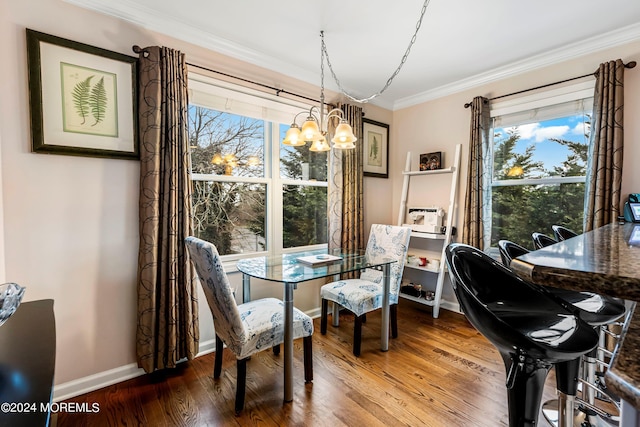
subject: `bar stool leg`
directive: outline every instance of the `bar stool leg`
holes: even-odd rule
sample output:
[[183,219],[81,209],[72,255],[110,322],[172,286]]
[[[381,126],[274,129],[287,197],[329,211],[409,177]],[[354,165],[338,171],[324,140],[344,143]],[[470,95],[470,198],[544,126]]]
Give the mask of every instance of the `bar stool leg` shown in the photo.
[[558,426],[561,427],[572,427],[577,424],[575,424],[574,419],[576,418],[575,407],[575,395],[568,395],[564,393],[559,393],[558,406],[560,410]]
[[542,407],[543,414],[548,423],[556,427],[584,427],[586,420],[586,414],[577,408],[576,401],[576,397],[578,386],[578,376],[582,359],[579,358],[571,361],[559,363],[555,365],[556,375],[556,387],[558,391],[558,399],[545,402]]
[[544,383],[548,373],[552,366],[551,364],[522,355],[513,355],[506,353],[501,353],[507,372],[507,378],[506,382],[508,399],[509,415],[509,426],[533,427],[537,425],[537,418],[539,413]]
[[[584,370],[583,377],[587,384],[582,383],[582,391],[583,399],[587,401],[590,405],[595,405],[596,392],[594,387],[588,385],[596,385],[596,373],[597,355],[600,351],[599,348],[584,356]],[[589,425],[596,425],[597,421],[597,417],[594,413],[587,416]]]
[[[606,331],[607,325],[601,325],[599,328],[599,341],[598,345],[597,356],[596,355],[597,360],[604,361],[605,359],[604,349],[606,348]],[[604,371],[604,368],[600,370]]]
[[[614,408],[613,413],[608,412],[595,404],[599,386],[593,381],[596,377],[596,366],[600,362],[596,360],[597,348],[579,359],[575,362],[561,364],[556,364],[556,374],[558,394],[558,399],[544,402],[542,412],[548,423],[555,427],[611,427],[619,424],[619,409]],[[577,394],[578,389],[582,389],[579,397]],[[582,372],[580,377],[580,367],[582,363]]]

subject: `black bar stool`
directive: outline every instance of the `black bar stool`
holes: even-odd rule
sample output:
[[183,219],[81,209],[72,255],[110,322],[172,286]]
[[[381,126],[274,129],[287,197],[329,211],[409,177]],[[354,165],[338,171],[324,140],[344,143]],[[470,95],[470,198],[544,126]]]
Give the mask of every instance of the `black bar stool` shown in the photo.
[[558,243],[558,241],[545,234],[537,232],[533,232],[535,233],[532,233],[532,237],[534,248],[537,250],[553,244]]
[[[548,292],[568,303],[575,308],[574,313],[599,332],[603,330],[603,326],[614,322],[624,315],[626,309],[624,303],[618,299],[588,292],[581,292],[551,287],[542,287]],[[595,405],[595,390],[599,389],[596,369],[598,347],[584,356],[584,364],[580,382],[589,389],[581,394],[583,398],[578,400],[574,415],[574,425],[579,426],[595,425],[591,417],[590,422],[587,417],[598,416],[610,424],[615,424],[617,416],[601,409]],[[513,258],[526,254],[529,250],[513,242],[506,240],[499,240],[498,246],[503,264],[509,267]],[[558,401],[550,401],[543,404],[543,412],[548,421],[553,425],[558,425]],[[547,243],[553,240],[541,233],[533,233],[532,237],[535,244],[540,245]],[[604,339],[600,332],[599,343]]]
[[454,291],[463,311],[472,325],[494,345],[502,356],[507,374],[506,383],[508,393],[509,427],[536,426],[545,379],[551,367],[556,366],[557,387],[562,399],[571,401],[571,396],[575,396],[581,356],[595,348],[598,342],[598,336],[594,329],[574,314],[569,307],[538,286],[525,281],[514,274],[511,270],[478,249],[471,246],[460,244],[451,244],[446,249],[446,258]]
[[[613,322],[623,316],[626,310],[624,304],[621,300],[589,292],[582,292],[550,287],[544,287],[545,290],[551,293],[555,296],[570,304],[578,310],[575,312],[582,320],[593,326],[598,326],[607,324]],[[506,240],[499,240],[498,247],[502,261],[505,266],[509,267],[512,259],[525,254],[529,252],[529,250],[513,242]],[[539,233],[534,233],[540,236],[545,236]]]
[[552,225],[552,230],[557,241],[563,241],[577,236],[578,234],[572,230],[569,229],[563,226],[557,225]]

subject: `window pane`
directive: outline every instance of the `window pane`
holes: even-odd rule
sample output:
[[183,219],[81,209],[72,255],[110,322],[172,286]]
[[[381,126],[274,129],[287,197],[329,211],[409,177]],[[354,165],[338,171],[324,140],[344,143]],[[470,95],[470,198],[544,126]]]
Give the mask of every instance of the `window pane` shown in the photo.
[[189,137],[191,149],[192,173],[240,176],[245,177],[264,177],[265,127],[264,121],[192,105],[189,108]]
[[327,243],[328,239],[327,224],[327,187],[283,185],[283,247],[288,248],[292,247]]
[[266,250],[265,236],[266,200],[266,184],[228,183],[209,181],[193,181],[193,192],[194,230],[197,237],[215,244],[220,254],[224,255]]
[[590,117],[586,114],[580,114],[504,128],[500,127],[494,129],[494,151],[493,180],[499,180],[569,176],[584,176],[586,172],[587,152],[590,128]]
[[[327,158],[328,160],[327,152],[313,152],[309,150],[310,144],[306,144],[303,146],[294,147],[280,144],[280,169],[282,178],[322,181],[327,181]],[[280,133],[280,141],[282,141],[289,126],[281,124],[279,129]]]
[[502,239],[510,240],[530,249],[533,249],[531,234],[536,231],[551,235],[551,225],[556,224],[562,225],[580,233],[583,228],[583,204],[585,187],[584,183],[570,183],[553,185],[525,185],[498,187],[492,187],[492,204],[493,208],[492,217],[491,246],[497,246],[497,242]]
[[[573,114],[567,116],[538,122],[494,129],[493,173],[492,177],[493,181],[503,181],[492,187],[491,246],[496,246],[499,240],[506,239],[532,249],[531,234],[536,231],[551,235],[551,226],[556,223],[581,232],[582,226],[585,183],[545,184],[545,179],[563,177],[585,177],[586,171],[590,125],[590,118],[588,114]],[[518,185],[519,180],[530,179],[541,180],[539,185]]]

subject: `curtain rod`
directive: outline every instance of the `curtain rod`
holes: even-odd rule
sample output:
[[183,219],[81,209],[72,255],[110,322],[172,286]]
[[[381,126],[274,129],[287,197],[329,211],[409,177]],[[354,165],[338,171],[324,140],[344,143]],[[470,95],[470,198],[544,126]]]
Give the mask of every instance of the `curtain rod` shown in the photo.
[[[186,65],[215,73],[220,75],[238,80],[265,88],[274,91],[276,96],[279,96],[281,93],[293,96],[313,102],[320,103],[320,101],[306,96],[291,92],[247,79],[229,74],[209,68],[195,64],[187,62]],[[149,54],[145,50],[137,45],[132,46],[133,51],[138,54]]]
[[187,62],[187,65],[204,70],[215,73],[220,75],[238,80],[255,85],[271,90],[275,91],[275,96],[280,96],[281,93],[293,96],[313,102],[320,103],[320,101],[306,96],[291,92],[278,88],[270,86],[265,84],[240,77],[229,74],[209,68]]
[[[563,83],[588,77],[594,76],[598,73],[596,72],[563,80],[531,88],[499,96],[488,99],[490,101],[531,91],[539,89],[544,88]],[[624,67],[630,69],[634,68],[637,64],[636,61],[631,61],[624,65]],[[463,107],[467,108],[473,104],[469,103],[465,103]]]

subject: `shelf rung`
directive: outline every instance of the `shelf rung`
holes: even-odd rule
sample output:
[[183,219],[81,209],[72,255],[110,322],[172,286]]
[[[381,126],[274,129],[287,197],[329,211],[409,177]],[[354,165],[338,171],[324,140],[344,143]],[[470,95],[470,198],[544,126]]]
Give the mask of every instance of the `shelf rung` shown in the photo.
[[407,294],[400,292],[399,295],[400,297],[422,304],[430,306],[434,306],[435,304],[435,299],[433,300],[427,300],[423,298],[419,298],[412,295]]
[[410,176],[419,175],[442,174],[447,173],[451,173],[455,171],[455,167],[448,167],[450,168],[438,169],[434,170],[416,171],[403,171],[403,175],[412,175]]

